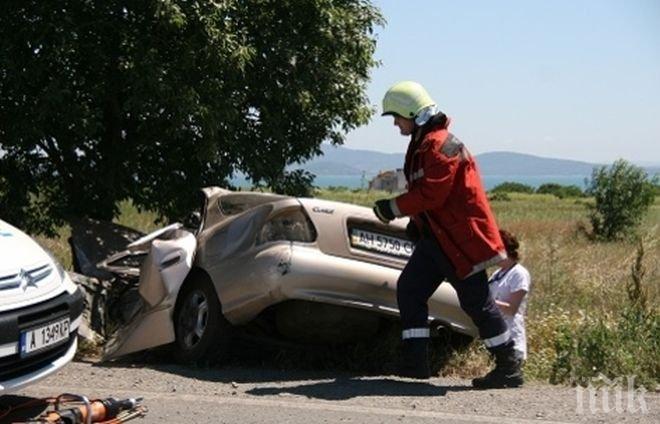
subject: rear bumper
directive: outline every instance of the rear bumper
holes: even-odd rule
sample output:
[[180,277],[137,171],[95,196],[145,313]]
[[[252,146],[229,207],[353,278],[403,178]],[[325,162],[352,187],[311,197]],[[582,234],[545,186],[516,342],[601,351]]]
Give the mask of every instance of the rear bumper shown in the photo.
[[[5,312],[0,315],[0,394],[5,394],[11,391],[15,391],[49,375],[61,368],[74,357],[77,346],[77,335],[84,306],[81,289],[77,289],[73,294],[65,292],[55,298],[27,307]],[[43,325],[63,317],[69,317],[70,323],[69,337],[58,344],[33,354],[22,356],[20,352],[19,340],[21,331]]]

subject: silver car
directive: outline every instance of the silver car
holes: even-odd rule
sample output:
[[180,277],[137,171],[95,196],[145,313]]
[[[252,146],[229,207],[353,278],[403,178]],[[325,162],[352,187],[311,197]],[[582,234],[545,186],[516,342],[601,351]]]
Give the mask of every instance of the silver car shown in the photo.
[[[137,240],[99,264],[99,268],[131,282],[138,300],[105,348],[106,359],[157,346],[173,343],[176,355],[183,361],[194,361],[223,351],[233,327],[260,320],[269,322],[268,328],[287,339],[304,340],[310,336],[331,343],[345,342],[357,332],[360,338],[375,334],[381,320],[397,318],[396,283],[401,270],[414,249],[414,244],[405,237],[405,220],[396,220],[386,225],[377,220],[369,208],[344,203],[255,192],[238,192],[213,187],[203,189],[205,201],[196,230],[185,229],[181,224],[174,224]],[[429,300],[429,322],[471,336],[476,336],[476,328],[468,316],[461,310],[455,293],[449,284],[442,284]]]

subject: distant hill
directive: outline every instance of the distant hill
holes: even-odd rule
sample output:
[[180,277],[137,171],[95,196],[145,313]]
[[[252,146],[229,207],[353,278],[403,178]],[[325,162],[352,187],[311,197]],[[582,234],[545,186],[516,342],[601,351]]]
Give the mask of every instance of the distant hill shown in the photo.
[[322,147],[323,155],[293,168],[303,168],[317,175],[360,175],[364,172],[370,175],[377,174],[379,171],[399,168],[403,167],[404,155],[400,153],[385,153],[367,150],[349,149],[341,146],[337,147],[324,144]]
[[[602,164],[571,160],[548,158],[513,152],[488,152],[475,156],[483,176],[544,176],[548,175],[557,176],[590,176],[594,167],[601,166]],[[319,176],[330,175],[361,175],[363,171],[368,175],[374,175],[381,171],[399,168],[403,167],[404,153],[385,153],[367,150],[351,149],[344,147],[333,147],[329,145],[322,145],[324,155],[292,168],[303,168]],[[651,176],[660,172],[660,167],[644,167]]]

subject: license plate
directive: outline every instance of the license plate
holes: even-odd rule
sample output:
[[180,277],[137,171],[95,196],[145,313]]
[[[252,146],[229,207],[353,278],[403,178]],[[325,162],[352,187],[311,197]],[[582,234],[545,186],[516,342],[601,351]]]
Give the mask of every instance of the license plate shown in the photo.
[[69,333],[70,321],[68,317],[52,322],[42,326],[21,332],[20,339],[20,348],[21,356],[23,356],[52,347],[69,339]]
[[354,228],[351,231],[351,246],[376,252],[398,257],[409,258],[414,250],[414,243],[408,240],[372,232]]

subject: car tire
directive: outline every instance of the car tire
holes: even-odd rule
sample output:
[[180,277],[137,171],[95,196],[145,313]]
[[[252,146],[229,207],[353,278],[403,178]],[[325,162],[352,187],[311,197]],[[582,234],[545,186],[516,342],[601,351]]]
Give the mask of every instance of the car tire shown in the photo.
[[174,324],[176,340],[174,344],[174,355],[177,360],[186,363],[197,363],[202,361],[219,360],[226,355],[229,348],[231,336],[231,326],[222,314],[221,307],[217,294],[209,278],[203,278],[199,277],[188,281],[182,288],[177,298],[177,304],[174,315]]

